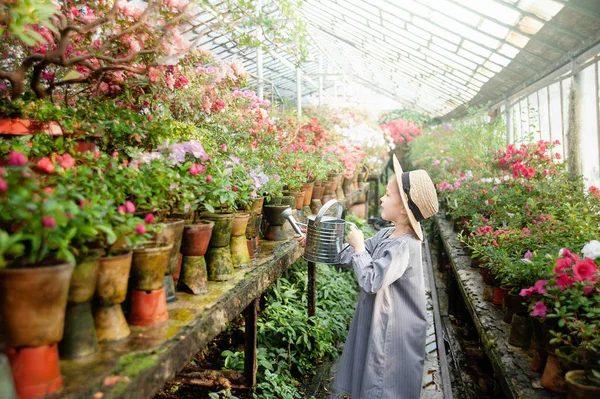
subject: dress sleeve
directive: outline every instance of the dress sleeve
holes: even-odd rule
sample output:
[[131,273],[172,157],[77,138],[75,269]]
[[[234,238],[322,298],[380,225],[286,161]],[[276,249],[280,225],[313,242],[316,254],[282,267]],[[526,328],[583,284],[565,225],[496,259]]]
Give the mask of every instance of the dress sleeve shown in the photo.
[[409,258],[409,252],[406,242],[398,242],[385,249],[382,257],[377,259],[373,259],[370,253],[366,251],[355,253],[351,256],[351,262],[359,285],[363,291],[369,294],[376,294],[379,290],[388,286],[397,280],[402,277],[408,266]]
[[[352,261],[352,257],[355,253],[354,248],[349,244],[347,244],[341,252],[341,259],[337,266],[343,268],[353,268]],[[382,232],[380,230],[376,235],[369,239],[365,240],[365,250],[370,254],[372,253],[375,246],[376,241],[381,239]]]

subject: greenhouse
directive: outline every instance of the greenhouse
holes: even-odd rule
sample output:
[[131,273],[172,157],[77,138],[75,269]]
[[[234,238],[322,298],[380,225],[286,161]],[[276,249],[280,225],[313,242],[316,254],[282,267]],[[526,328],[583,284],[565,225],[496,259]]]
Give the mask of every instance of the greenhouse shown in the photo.
[[0,399],[46,399],[330,398],[347,399],[600,398],[600,0],[0,0]]

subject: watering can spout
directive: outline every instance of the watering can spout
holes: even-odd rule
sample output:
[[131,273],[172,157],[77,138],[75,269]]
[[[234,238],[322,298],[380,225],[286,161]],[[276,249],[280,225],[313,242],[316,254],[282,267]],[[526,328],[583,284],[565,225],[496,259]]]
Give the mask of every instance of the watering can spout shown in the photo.
[[285,218],[289,221],[296,233],[300,235],[301,237],[305,237],[305,235],[302,231],[300,225],[295,219],[292,214],[292,210],[289,207],[282,211],[281,216]]

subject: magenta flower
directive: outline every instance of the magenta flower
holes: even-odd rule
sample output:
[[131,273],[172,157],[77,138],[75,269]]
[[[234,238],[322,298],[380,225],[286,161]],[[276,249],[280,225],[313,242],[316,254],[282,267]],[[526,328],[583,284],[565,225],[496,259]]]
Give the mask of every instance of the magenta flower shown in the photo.
[[529,250],[527,251],[526,251],[523,257],[525,258],[523,259],[528,259],[528,260],[532,259],[533,255],[533,253]]
[[222,151],[227,151],[227,147],[226,144],[222,144],[220,148],[221,148]]
[[589,257],[585,259],[580,261],[576,263],[573,267],[573,273],[575,280],[582,281],[594,281],[598,278],[594,278],[594,274],[598,271],[598,267],[595,264]]
[[56,222],[54,218],[50,216],[45,216],[44,218],[43,216],[42,223],[43,227],[49,228],[53,228],[56,227]]
[[142,235],[146,233],[146,228],[143,224],[139,223],[135,228],[135,230],[138,234]]
[[17,166],[24,166],[28,163],[26,156],[18,151],[12,150],[9,155],[9,159],[8,162],[10,165]]
[[556,278],[556,286],[563,290],[569,286],[574,282],[573,278],[568,275],[565,273],[560,273]]
[[533,287],[532,287],[525,289],[521,289],[519,295],[523,297],[527,297],[531,295],[533,292]]
[[119,205],[117,209],[119,214],[124,215],[126,213],[126,209],[124,205]]
[[194,176],[200,173],[203,173],[206,169],[204,165],[197,164],[193,164],[190,168],[189,171],[192,176]]
[[134,204],[130,201],[126,201],[125,205],[125,209],[127,213],[133,214],[135,212],[135,208]]
[[538,280],[534,285],[534,290],[533,292],[540,294],[546,294],[547,292],[547,291],[544,286],[546,285],[547,281],[548,280]]
[[210,183],[211,182],[213,181],[213,177],[211,175],[207,175],[206,178],[206,182]]
[[533,307],[532,316],[537,317],[542,317],[546,316],[547,312],[547,308],[545,304],[541,301],[538,301]]
[[151,213],[150,213],[145,216],[144,220],[146,224],[150,224],[152,223],[154,219],[154,215]]
[[58,161],[61,167],[65,169],[69,169],[75,166],[76,161],[75,160],[70,154],[67,153],[62,155],[58,155],[56,158]]
[[7,191],[8,185],[6,181],[4,179],[0,178],[0,192],[4,192]]

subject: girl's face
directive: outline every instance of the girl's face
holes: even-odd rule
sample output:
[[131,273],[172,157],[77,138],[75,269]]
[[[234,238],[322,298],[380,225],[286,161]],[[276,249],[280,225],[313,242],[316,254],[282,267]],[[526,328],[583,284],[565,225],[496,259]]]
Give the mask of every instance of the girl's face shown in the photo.
[[401,199],[398,184],[394,175],[387,184],[385,195],[380,199],[381,203],[381,218],[387,221],[397,222],[405,218],[406,213]]

